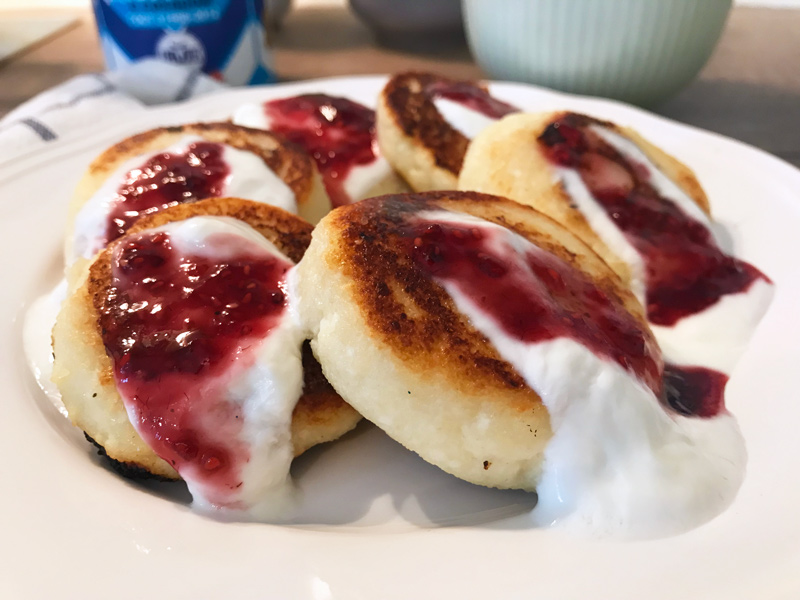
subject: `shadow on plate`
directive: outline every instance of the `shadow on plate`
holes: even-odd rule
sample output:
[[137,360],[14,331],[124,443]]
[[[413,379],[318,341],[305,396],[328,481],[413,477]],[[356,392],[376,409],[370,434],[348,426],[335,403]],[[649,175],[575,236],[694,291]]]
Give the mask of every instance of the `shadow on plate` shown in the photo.
[[[379,527],[392,531],[453,526],[502,526],[503,521],[529,512],[535,506],[536,494],[515,490],[497,490],[474,485],[458,479],[429,464],[391,439],[369,423],[362,423],[358,428],[337,441],[311,449],[293,462],[292,474],[300,493],[298,512],[287,525],[309,528],[338,528],[359,529]],[[28,376],[27,386],[49,425],[70,445],[76,447],[100,468],[127,485],[184,507],[190,506],[191,497],[184,482],[124,479],[111,465],[49,401],[38,388],[32,377]],[[515,529],[533,527],[523,520],[510,526]]]
[[[460,480],[427,463],[389,438],[371,424],[365,423],[336,442],[312,449],[296,460],[292,468],[292,475],[300,493],[298,512],[286,525],[309,529],[338,529],[361,530],[375,527],[389,531],[456,526],[503,526],[503,521],[528,513],[535,505],[536,494],[515,490],[495,490],[474,485]],[[122,478],[106,459],[99,456],[89,444],[84,443],[93,462],[128,485],[184,507],[190,506],[191,498],[185,483],[153,480],[132,480]],[[513,529],[533,527],[522,520],[513,524]]]
[[399,520],[417,527],[469,526],[482,525],[529,512],[535,505],[536,495],[518,490],[497,490],[474,485],[451,476],[425,461],[390,438],[370,423],[364,422],[357,429],[333,444],[313,449],[296,460],[292,472],[303,494],[303,501],[294,524],[317,525],[346,525],[358,527],[380,525]]
[[[529,512],[535,504],[535,494],[519,491],[489,489],[464,482],[427,463],[367,422],[363,423],[340,440],[313,448],[293,462],[292,474],[301,494],[297,513],[289,524],[309,528],[359,528],[379,526],[386,531],[447,526],[472,526],[493,523]],[[114,477],[133,487],[185,507],[191,503],[191,497],[184,482],[123,479],[70,422],[62,410],[40,389],[21,351],[15,358],[29,399],[35,403],[47,423],[64,441]],[[49,293],[60,276],[62,263],[59,255],[40,278],[42,285],[31,291],[32,298]],[[21,342],[25,313],[18,320],[18,338]],[[40,344],[48,343],[45,335]]]

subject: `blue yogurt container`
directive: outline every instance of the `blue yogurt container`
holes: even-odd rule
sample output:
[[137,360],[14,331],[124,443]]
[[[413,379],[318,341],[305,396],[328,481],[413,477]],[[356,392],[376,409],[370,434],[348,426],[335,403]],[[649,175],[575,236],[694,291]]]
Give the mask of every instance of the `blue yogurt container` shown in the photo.
[[264,0],[92,0],[107,68],[111,70],[122,69],[144,59],[156,59],[204,72],[221,81],[234,85],[264,84],[275,80],[266,43],[266,35],[263,23]]

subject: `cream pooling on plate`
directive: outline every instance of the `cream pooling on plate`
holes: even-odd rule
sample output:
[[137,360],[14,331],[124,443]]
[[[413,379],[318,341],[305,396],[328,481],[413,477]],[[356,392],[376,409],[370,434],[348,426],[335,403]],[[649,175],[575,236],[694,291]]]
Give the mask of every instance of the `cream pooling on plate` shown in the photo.
[[52,381],[52,375],[54,358],[52,344],[52,331],[62,303],[67,297],[67,282],[63,278],[51,291],[37,298],[26,311],[23,324],[23,346],[28,365],[38,385],[48,399],[62,415],[67,416],[67,412],[62,401],[59,389]]
[[[604,335],[613,340],[619,331],[631,330],[631,337],[619,339],[622,348],[630,348],[637,335],[635,326],[622,315],[612,316],[607,333],[595,331],[593,323],[607,322],[609,315],[602,311],[582,325],[585,306],[578,309],[577,317],[559,314],[547,332],[536,332],[537,322],[523,323],[536,307],[528,302],[537,295],[551,270],[558,271],[556,289],[566,280],[581,289],[586,279],[564,263],[549,257],[530,242],[504,228],[470,216],[438,211],[418,214],[419,224],[436,227],[437,245],[448,238],[448,227],[462,231],[449,239],[468,240],[471,232],[478,231],[479,255],[498,266],[490,287],[485,281],[474,294],[469,288],[487,267],[483,263],[467,275],[457,267],[434,267],[433,277],[447,290],[460,310],[541,397],[550,414],[553,436],[547,447],[541,477],[530,474],[540,498],[532,517],[540,524],[554,523],[603,535],[644,536],[675,534],[710,520],[729,505],[741,484],[746,458],[743,442],[734,418],[725,411],[705,419],[676,415],[659,401],[662,386],[657,348],[649,355],[614,359],[614,348],[603,348]],[[459,254],[458,244],[444,246],[444,256]],[[578,329],[557,330],[563,316]],[[520,306],[514,306],[515,290],[522,290]],[[503,277],[511,277],[513,286],[503,290]],[[500,296],[501,310],[492,305],[495,292]],[[417,247],[423,249],[428,242],[423,234]]]
[[[115,380],[132,424],[143,439],[185,479],[197,508],[235,517],[273,520],[285,517],[293,495],[288,471],[293,455],[290,427],[292,412],[302,390],[301,336],[288,307],[285,280],[293,265],[277,248],[246,224],[226,217],[196,217],[137,234],[116,247],[112,261],[112,295],[99,313],[105,348],[114,363]],[[164,331],[171,331],[169,340],[160,341]]]
[[[169,147],[134,157],[124,162],[102,185],[81,208],[75,218],[72,255],[67,257],[67,263],[71,264],[79,258],[91,258],[112,239],[109,233],[115,226],[109,222],[115,210],[125,219],[125,202],[120,202],[122,188],[130,190],[132,185],[146,193],[151,190],[158,191],[153,180],[165,169],[160,158],[165,154],[183,164],[176,177],[198,177],[198,185],[189,185],[177,191],[184,195],[183,199],[155,198],[159,205],[163,203],[173,204],[188,199],[197,200],[212,196],[240,197],[276,206],[292,213],[297,214],[297,201],[291,188],[273,172],[259,155],[224,144],[207,142],[203,137],[186,135]],[[217,164],[196,157],[198,144],[207,146],[219,155],[210,158]],[[148,214],[157,208],[139,207],[133,215]],[[195,169],[197,173],[187,175],[184,169]],[[207,177],[216,177],[217,181],[202,181]],[[127,228],[127,223],[120,228]]]

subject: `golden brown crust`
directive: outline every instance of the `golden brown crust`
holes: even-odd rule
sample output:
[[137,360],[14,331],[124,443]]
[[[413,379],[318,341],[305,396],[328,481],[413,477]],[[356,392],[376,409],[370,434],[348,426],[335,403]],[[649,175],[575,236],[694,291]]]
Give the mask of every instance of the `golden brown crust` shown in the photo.
[[210,216],[231,217],[245,222],[255,229],[295,263],[301,259],[310,241],[313,228],[310,224],[298,217],[281,209],[244,199],[236,198],[210,198],[190,204],[177,205],[140,219],[128,232],[132,233],[161,226],[170,222],[185,220],[194,216]]
[[184,136],[197,136],[211,142],[225,144],[241,150],[251,152],[261,157],[267,166],[292,189],[299,204],[308,196],[311,187],[310,183],[314,167],[310,158],[302,149],[286,140],[281,136],[268,131],[235,125],[229,122],[217,122],[215,123],[196,123],[158,128],[137,134],[122,141],[107,149],[90,164],[87,173],[104,178],[112,173],[123,163],[134,156],[166,147]]
[[445,471],[476,484],[504,488],[534,489],[540,473],[546,447],[552,435],[550,416],[541,398],[456,306],[449,294],[417,266],[410,245],[416,245],[414,220],[426,212],[449,211],[479,218],[502,225],[582,270],[608,297],[620,300],[646,331],[643,309],[610,268],[581,241],[551,219],[532,209],[499,197],[473,193],[431,192],[379,197],[335,210],[319,223],[297,274],[299,312],[312,336],[311,345],[333,387],[366,418],[384,430],[391,437]]
[[452,126],[439,112],[434,103],[432,89],[439,85],[447,86],[465,84],[487,90],[481,83],[456,81],[432,74],[410,72],[396,75],[389,80],[379,97],[376,113],[376,130],[382,154],[415,191],[421,192],[431,190],[455,189],[458,177],[470,140]]
[[97,326],[97,315],[89,289],[89,262],[75,266],[74,286],[63,303],[53,331],[54,362],[52,380],[58,386],[71,421],[91,438],[92,442],[103,448],[105,455],[124,466],[127,472],[146,472],[167,479],[178,479],[178,474],[170,465],[155,454],[136,432],[129,421],[125,407],[120,398],[114,381],[112,360],[107,354]]
[[[84,272],[83,281],[67,304],[71,310],[84,313],[78,324],[81,342],[90,349],[93,377],[102,393],[95,393],[92,399],[65,394],[64,399],[73,421],[104,450],[108,457],[127,466],[142,469],[161,477],[178,478],[177,473],[146,446],[129,422],[124,429],[125,443],[120,443],[98,427],[96,418],[83,418],[85,403],[104,402],[102,413],[115,415],[114,420],[119,421],[126,411],[116,388],[112,362],[106,353],[97,316],[105,308],[111,279],[111,260],[115,247],[126,240],[125,235],[105,248]],[[175,206],[142,219],[131,228],[128,235],[195,216],[219,216],[232,217],[246,222],[264,236],[295,263],[301,259],[310,241],[312,226],[301,219],[281,209],[255,202],[236,198],[218,198]],[[304,352],[304,389],[293,414],[292,437],[296,456],[317,444],[336,439],[354,427],[361,418],[355,410],[344,402],[322,376],[320,367],[309,351]],[[60,328],[70,325],[57,325],[55,336],[57,371],[66,371],[65,377],[69,377],[69,368],[63,369],[64,356],[72,350],[62,342],[69,332]]]
[[662,172],[685,192],[707,215],[711,215],[710,205],[706,194],[694,173],[689,167],[673,156],[665,152],[644,138],[636,131],[629,127],[619,126],[613,123],[603,122],[609,127],[615,130],[635,143],[659,168]]
[[[488,127],[474,139],[468,150],[458,184],[459,189],[502,195],[535,208],[562,224],[585,242],[629,285],[632,279],[631,269],[625,258],[614,253],[600,238],[553,174],[552,167],[542,151],[538,139],[549,125],[564,115],[564,111],[535,114],[516,114],[508,116]],[[632,141],[671,179],[689,195],[702,210],[709,212],[708,200],[699,183],[690,169],[643,138],[631,129],[590,117],[586,118],[618,132]]]
[[370,330],[406,364],[423,373],[434,363],[454,389],[463,388],[502,391],[523,411],[542,402],[512,366],[502,359],[497,352],[455,307],[452,299],[442,287],[420,272],[397,242],[407,224],[409,213],[440,209],[470,214],[507,227],[581,270],[591,261],[591,273],[596,284],[611,296],[624,301],[631,311],[641,316],[642,310],[634,298],[620,293],[621,281],[588,248],[547,217],[529,208],[503,198],[470,192],[431,192],[424,194],[391,195],[368,200],[336,211],[330,217],[338,236],[335,247],[328,255],[330,267],[343,269],[354,286],[354,297]]
[[334,430],[339,431],[338,437],[353,428],[361,420],[361,416],[339,396],[325,377],[319,363],[313,355],[309,344],[305,341],[302,352],[304,383],[302,395],[293,412],[292,419],[292,438],[295,456],[299,456],[308,449],[320,443],[330,441],[329,431]]
[[313,161],[300,147],[271,132],[239,126],[228,122],[214,123],[198,123],[158,128],[135,135],[122,141],[107,149],[94,160],[75,189],[68,211],[66,242],[66,255],[69,261],[72,254],[72,243],[74,222],[82,207],[125,162],[136,156],[163,150],[186,136],[197,136],[211,142],[225,144],[257,155],[293,191],[300,215],[315,221],[326,213],[330,205]]
[[597,125],[615,132],[633,142],[662,172],[685,192],[706,214],[710,214],[710,206],[706,195],[693,172],[687,166],[648,141],[632,128],[618,125],[612,122],[586,115],[564,111],[550,114],[547,122],[539,135],[552,123],[569,115],[586,123]]
[[413,138],[432,153],[436,166],[448,171],[457,177],[462,165],[464,156],[470,141],[461,133],[453,128],[442,116],[437,109],[430,94],[427,90],[432,83],[452,80],[428,73],[408,72],[393,76],[383,90],[383,97],[396,123],[406,136]]

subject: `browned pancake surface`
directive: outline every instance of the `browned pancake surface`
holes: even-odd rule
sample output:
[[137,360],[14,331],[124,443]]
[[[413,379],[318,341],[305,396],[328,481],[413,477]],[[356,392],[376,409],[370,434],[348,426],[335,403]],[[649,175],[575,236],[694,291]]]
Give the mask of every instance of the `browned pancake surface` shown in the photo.
[[[63,372],[59,378],[79,377],[88,381],[59,383],[71,419],[112,459],[130,468],[139,469],[161,477],[177,478],[177,473],[147,447],[129,423],[120,428],[118,422],[125,413],[124,406],[115,386],[113,365],[103,346],[98,316],[104,309],[111,283],[111,260],[115,246],[127,240],[125,235],[102,251],[87,270],[83,285],[79,286],[66,304],[67,315],[60,317],[54,335],[57,368],[54,373]],[[280,209],[259,203],[235,198],[220,198],[179,205],[143,218],[131,228],[128,235],[196,216],[218,216],[236,218],[249,224],[295,263],[301,259],[311,237],[312,226],[301,219]],[[354,427],[361,417],[336,394],[321,374],[321,369],[307,350],[304,354],[304,389],[293,414],[292,437],[296,456],[316,444],[335,439]],[[110,418],[118,432],[110,436],[104,429]],[[68,392],[74,387],[91,390],[91,394]],[[72,354],[70,346],[80,340],[82,347]],[[79,358],[77,364],[72,363],[84,352],[90,356]]]
[[[561,184],[554,168],[545,155],[538,139],[552,123],[564,116],[564,111],[532,114],[512,114],[487,127],[470,144],[458,182],[458,189],[501,195],[530,206],[556,220],[585,242],[596,252],[629,284],[633,277],[630,264],[606,245]],[[669,178],[674,182],[705,212],[709,214],[709,202],[697,179],[689,168],[645,139],[634,130],[588,116],[579,114],[579,118],[606,128],[630,140]]]
[[222,144],[257,155],[273,173],[291,189],[297,204],[299,215],[316,223],[331,207],[313,161],[300,147],[271,132],[221,122],[217,123],[199,123],[158,128],[135,135],[116,144],[99,155],[90,165],[76,187],[69,207],[65,240],[65,254],[69,265],[72,261],[75,222],[82,208],[125,163],[135,157],[150,154],[164,150],[187,136],[195,136],[209,142]]
[[438,111],[431,96],[426,90],[431,84],[440,81],[451,81],[446,78],[428,73],[410,72],[393,76],[384,89],[383,94],[386,104],[390,109],[396,123],[406,135],[419,141],[422,146],[430,150],[438,167],[445,169],[457,177],[462,165],[470,140],[450,125]]
[[157,128],[130,137],[109,148],[94,160],[88,169],[88,175],[99,178],[99,183],[116,170],[120,165],[134,156],[167,147],[185,136],[198,136],[209,142],[225,144],[243,151],[247,151],[259,156],[270,169],[293,190],[299,204],[307,197],[311,190],[311,178],[314,168],[312,161],[304,151],[281,136],[267,131],[245,127],[226,122],[216,123],[197,123]]
[[456,189],[458,177],[470,140],[448,122],[438,110],[434,102],[435,90],[441,86],[448,88],[464,85],[489,92],[487,88],[478,82],[453,80],[433,74],[408,72],[391,77],[379,97],[376,112],[376,130],[381,151],[389,162],[415,191]]
[[[346,400],[395,439],[446,471],[473,482],[491,486],[531,488],[550,433],[549,416],[539,396],[458,309],[445,289],[417,267],[407,251],[408,227],[417,214],[442,210],[470,215],[504,226],[586,273],[603,292],[625,306],[646,329],[642,308],[609,267],[583,243],[551,219],[532,209],[499,197],[473,193],[431,192],[374,198],[336,210],[321,222],[299,271],[301,307],[314,334],[312,345],[328,379]],[[350,356],[338,351],[346,345],[352,348]]]
[[[538,398],[517,373],[455,307],[452,299],[441,286],[419,271],[397,242],[407,225],[407,218],[415,213],[439,209],[447,209],[470,214],[507,227],[581,270],[586,263],[567,249],[551,229],[554,223],[540,214],[504,199],[476,193],[430,192],[425,194],[380,197],[332,215],[340,236],[337,247],[329,256],[330,263],[341,263],[355,285],[358,304],[369,325],[395,353],[414,368],[424,370],[435,359],[443,373],[447,371],[454,386],[489,386],[518,391],[520,403],[539,402]],[[610,271],[596,264],[591,274],[599,287],[619,299],[619,279]],[[639,310],[634,301],[630,309]],[[451,349],[443,355],[442,348]]]

